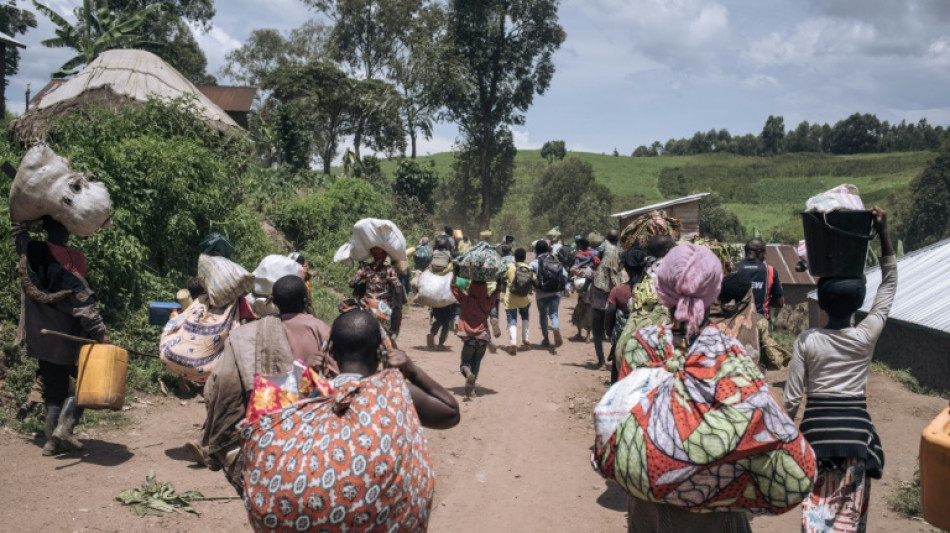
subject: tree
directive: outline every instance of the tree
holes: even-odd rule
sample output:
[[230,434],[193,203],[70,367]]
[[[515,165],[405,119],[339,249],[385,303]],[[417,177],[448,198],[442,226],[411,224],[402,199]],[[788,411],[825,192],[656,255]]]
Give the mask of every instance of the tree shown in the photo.
[[509,133],[509,125],[522,125],[535,94],[541,95],[547,90],[554,73],[553,54],[565,39],[565,32],[558,23],[557,0],[451,0],[449,11],[449,32],[451,47],[449,63],[454,69],[452,78],[458,82],[450,85],[446,95],[446,117],[457,123],[466,143],[478,154],[477,166],[481,191],[480,229],[488,229],[493,211],[493,195],[497,196],[500,184],[491,173],[492,163],[497,157],[498,139]]
[[411,152],[410,157],[415,160],[417,153],[417,140],[420,135],[427,140],[431,138],[436,114],[442,105],[443,99],[444,72],[441,66],[441,58],[446,56],[447,38],[447,20],[444,8],[439,3],[424,4],[418,14],[404,30],[398,34],[398,46],[388,68],[390,77],[402,96],[401,112],[403,120],[403,126],[410,139]]
[[[397,53],[407,29],[411,27],[422,6],[421,0],[303,0],[307,4],[328,16],[333,22],[330,37],[329,49],[332,58],[347,66],[351,74],[366,80],[376,80],[382,78],[396,61]],[[364,131],[368,126],[362,117],[357,117],[353,126],[354,148],[357,158],[360,154],[360,148],[364,141]]]
[[916,249],[941,240],[950,236],[950,151],[946,147],[925,170],[910,183],[911,200],[906,208],[910,211],[902,217],[905,222],[905,241],[909,249]]
[[82,6],[75,8],[78,22],[74,25],[50,8],[33,0],[34,6],[58,27],[55,31],[56,37],[42,41],[43,46],[54,48],[71,48],[79,53],[63,64],[53,77],[63,77],[75,74],[80,66],[88,64],[104,51],[121,48],[143,48],[155,45],[144,38],[141,28],[150,17],[155,16],[163,10],[163,4],[157,3],[130,13],[114,14],[109,7],[108,0],[83,0]]
[[[446,199],[440,212],[441,218],[451,222],[458,226],[470,226],[484,212],[486,200],[481,187],[482,179],[480,164],[482,152],[470,145],[463,145],[456,150],[451,173],[447,176],[439,190],[439,196]],[[503,130],[494,140],[496,144],[487,150],[492,156],[488,168],[493,181],[493,186],[487,199],[491,216],[501,211],[503,198],[508,192],[514,181],[514,160],[517,153],[510,130]]]
[[416,198],[431,214],[435,205],[435,191],[439,184],[439,177],[430,165],[421,165],[412,159],[403,159],[399,164],[395,172],[395,177],[393,185],[393,191],[399,198]]
[[[18,7],[16,0],[7,0],[0,4],[0,32],[13,37],[26,33],[31,28],[37,28],[37,21],[33,12]],[[16,75],[18,71],[20,55],[19,51],[16,47],[8,46],[6,51],[4,72],[5,76],[2,89],[6,88],[8,77]]]
[[855,113],[845,119],[835,124],[830,136],[830,149],[833,154],[850,154],[879,152],[880,147],[881,125],[876,115]]
[[722,203],[721,196],[716,192],[703,199],[700,208],[699,226],[702,231],[703,237],[710,237],[721,242],[740,242],[745,240],[747,236],[747,231],[735,213],[727,209]]
[[563,160],[566,155],[566,146],[563,140],[546,141],[541,149],[540,155],[550,163],[556,161]]
[[200,84],[215,84],[217,79],[207,73],[207,59],[196,40],[189,23],[195,26],[198,31],[207,31],[215,14],[214,0],[109,0],[109,5],[114,15],[142,10],[151,5],[161,4],[165,7],[161,13],[148,18],[141,28],[142,35],[149,41],[163,45],[153,50],[156,54],[174,67],[193,83]]
[[326,27],[316,23],[310,22],[285,34],[273,29],[260,29],[252,31],[247,41],[240,47],[226,54],[227,63],[222,74],[240,83],[256,86],[263,84],[263,79],[273,73],[279,66],[299,65],[328,60],[326,45],[329,31]]
[[536,217],[546,216],[550,225],[557,225],[571,233],[586,233],[592,230],[604,231],[613,196],[605,185],[596,182],[591,164],[575,157],[571,157],[559,162],[548,166],[540,176],[535,184],[530,206],[532,215]]
[[775,155],[784,152],[785,130],[783,117],[769,115],[764,126],[760,137],[762,148],[763,155]]
[[291,110],[308,123],[310,154],[316,153],[322,160],[324,174],[330,174],[331,164],[337,153],[341,137],[351,130],[353,115],[353,83],[342,70],[330,63],[325,62],[302,65],[281,65],[262,80],[262,88],[272,91],[272,98],[281,104],[292,106]]
[[383,152],[391,156],[398,152],[405,152],[405,137],[402,127],[402,121],[400,113],[403,103],[401,96],[392,85],[382,80],[370,79],[368,80],[351,80],[352,93],[351,112],[351,127],[345,132],[354,136],[353,146],[356,157],[360,158],[359,146],[363,145],[378,152]]

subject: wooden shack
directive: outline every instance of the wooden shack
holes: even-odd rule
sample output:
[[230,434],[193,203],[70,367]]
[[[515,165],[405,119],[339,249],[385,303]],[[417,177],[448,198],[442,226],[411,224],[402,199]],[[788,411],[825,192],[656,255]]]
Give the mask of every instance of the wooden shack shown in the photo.
[[682,225],[681,238],[688,239],[701,234],[699,225],[701,200],[711,193],[700,193],[685,197],[645,206],[611,215],[618,220],[619,226],[618,230],[622,232],[624,228],[641,215],[656,210],[664,210],[667,216],[680,220]]
[[797,268],[800,260],[795,246],[780,244],[768,244],[766,250],[766,263],[774,268],[777,276],[783,287],[785,302],[787,306],[794,306],[808,302],[808,294],[817,288],[817,280],[806,271],[799,272]]

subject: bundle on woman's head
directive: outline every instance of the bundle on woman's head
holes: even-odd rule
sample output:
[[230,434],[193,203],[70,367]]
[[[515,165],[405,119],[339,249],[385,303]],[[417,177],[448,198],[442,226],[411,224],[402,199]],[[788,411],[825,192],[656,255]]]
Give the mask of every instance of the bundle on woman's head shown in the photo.
[[687,324],[687,334],[691,335],[697,333],[705,318],[706,310],[716,299],[719,293],[722,277],[722,266],[715,254],[706,247],[689,244],[683,244],[673,248],[666,256],[657,271],[655,280],[657,295],[660,303],[671,309],[675,309],[674,318]]

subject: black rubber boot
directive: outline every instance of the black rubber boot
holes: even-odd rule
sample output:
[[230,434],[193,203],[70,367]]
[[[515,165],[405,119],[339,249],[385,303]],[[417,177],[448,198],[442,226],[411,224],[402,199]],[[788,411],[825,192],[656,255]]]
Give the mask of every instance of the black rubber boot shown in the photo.
[[56,455],[60,449],[59,443],[53,437],[53,433],[59,422],[62,406],[61,404],[56,404],[48,403],[46,406],[46,411],[45,440],[43,448],[43,456],[49,456]]
[[73,434],[74,425],[78,422],[82,415],[83,409],[78,407],[75,400],[75,397],[71,396],[64,402],[58,425],[53,432],[53,439],[58,441],[74,450],[82,450],[83,445]]

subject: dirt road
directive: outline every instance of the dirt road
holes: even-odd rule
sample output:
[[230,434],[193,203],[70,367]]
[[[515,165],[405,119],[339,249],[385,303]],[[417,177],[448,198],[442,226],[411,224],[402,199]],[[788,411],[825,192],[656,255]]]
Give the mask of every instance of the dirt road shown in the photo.
[[[606,372],[585,368],[593,358],[592,344],[568,342],[554,354],[538,349],[512,356],[502,351],[485,356],[475,401],[462,403],[462,423],[452,430],[427,432],[437,474],[437,493],[430,530],[434,532],[616,532],[625,531],[625,495],[604,481],[589,467],[589,450],[593,437],[590,411],[605,389]],[[233,533],[249,530],[240,500],[195,503],[202,516],[177,514],[139,519],[113,499],[120,490],[140,485],[151,468],[160,480],[172,482],[178,491],[196,489],[208,496],[231,496],[233,491],[220,473],[192,467],[181,445],[196,434],[205,408],[195,400],[152,397],[133,403],[126,412],[132,421],[128,428],[109,432],[90,430],[83,436],[87,449],[81,454],[45,459],[32,439],[7,432],[0,434],[0,502],[0,529],[7,531],[89,532],[94,531],[225,531]],[[889,511],[885,503],[899,484],[913,476],[920,430],[946,401],[914,395],[885,377],[874,374],[871,381],[870,406],[888,456],[884,479],[873,487],[870,532],[931,531],[923,522],[906,520]],[[400,343],[417,363],[459,396],[464,382],[458,371],[458,340],[450,339],[451,352],[424,352],[427,312],[412,308]],[[799,531],[799,513],[794,511],[783,516],[754,519],[753,530],[765,532]],[[536,312],[532,309],[532,341],[540,341]],[[561,316],[568,317],[572,302],[563,302]]]

